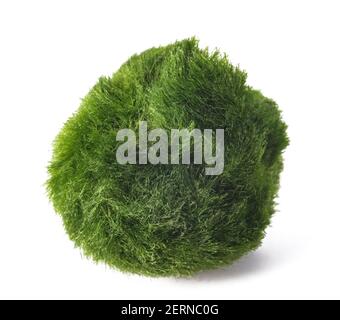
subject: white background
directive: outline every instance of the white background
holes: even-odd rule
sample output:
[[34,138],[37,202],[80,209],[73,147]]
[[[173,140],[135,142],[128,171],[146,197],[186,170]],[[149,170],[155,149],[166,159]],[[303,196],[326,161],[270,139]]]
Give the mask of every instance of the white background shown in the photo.
[[[230,1],[138,0],[134,1],[16,0],[0,0],[0,272],[0,298],[63,299],[139,299],[165,298],[192,299],[313,299],[340,298],[340,212],[339,208],[340,66],[340,2],[336,0]],[[232,62],[249,72],[248,83],[279,103],[288,126],[291,143],[285,154],[285,169],[283,173],[277,214],[273,220],[262,248],[246,257],[228,269],[203,273],[191,279],[155,279],[123,274],[83,258],[66,236],[60,219],[55,213],[45,194],[46,167],[51,156],[51,143],[65,121],[78,107],[81,99],[101,75],[111,75],[131,55],[154,46],[164,45],[194,35],[200,38],[202,47],[219,48],[228,54]]]

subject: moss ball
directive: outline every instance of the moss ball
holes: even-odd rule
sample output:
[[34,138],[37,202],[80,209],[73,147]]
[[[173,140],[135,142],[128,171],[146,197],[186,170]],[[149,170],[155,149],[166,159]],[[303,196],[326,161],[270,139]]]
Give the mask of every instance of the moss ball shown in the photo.
[[[54,142],[53,156],[48,168],[49,176],[47,183],[48,193],[55,209],[62,218],[67,234],[87,257],[123,271],[152,276],[186,276],[205,270],[228,265],[260,246],[275,209],[275,199],[279,186],[279,176],[283,166],[282,153],[288,143],[285,124],[282,120],[277,104],[246,84],[246,73],[231,64],[226,56],[218,52],[200,49],[196,39],[188,39],[163,47],[153,48],[132,57],[111,77],[102,77],[82,101],[79,109],[66,123]],[[206,164],[129,164],[123,165],[117,162],[116,152],[121,142],[116,141],[119,129],[128,128],[137,133],[141,121],[146,121],[150,129],[162,128],[168,132],[172,129],[224,129],[224,168],[222,173],[217,175],[205,175]]]

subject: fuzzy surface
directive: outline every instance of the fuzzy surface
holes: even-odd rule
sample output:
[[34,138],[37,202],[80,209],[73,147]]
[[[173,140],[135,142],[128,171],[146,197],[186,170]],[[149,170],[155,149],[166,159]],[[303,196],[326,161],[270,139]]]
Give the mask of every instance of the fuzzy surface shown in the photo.
[[[279,186],[279,176],[282,169],[282,152],[288,144],[286,128],[276,103],[250,87],[246,83],[246,73],[230,64],[227,57],[216,51],[200,50],[196,39],[189,39],[163,47],[150,49],[139,55],[132,56],[112,77],[102,77],[83,100],[79,109],[66,123],[54,143],[53,157],[49,166],[48,194],[56,210],[62,218],[68,235],[87,257],[123,271],[152,276],[187,276],[200,271],[227,265],[260,246],[275,209],[275,199]],[[219,176],[208,176],[204,174],[205,165],[119,165],[116,160],[116,151],[119,145],[115,137],[119,129],[130,128],[138,132],[139,121],[147,121],[149,128],[225,129],[225,171]]]

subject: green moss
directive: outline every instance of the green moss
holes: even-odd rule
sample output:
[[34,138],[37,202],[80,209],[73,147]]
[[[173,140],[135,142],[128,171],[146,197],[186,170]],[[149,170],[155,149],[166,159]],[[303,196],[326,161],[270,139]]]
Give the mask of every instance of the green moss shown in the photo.
[[[57,212],[61,215],[68,235],[83,252],[94,260],[125,271],[153,276],[190,275],[199,271],[227,265],[249,252],[259,247],[274,211],[275,199],[279,185],[279,175],[282,168],[282,152],[288,144],[286,129],[276,103],[246,85],[246,74],[230,64],[227,58],[219,53],[199,49],[196,39],[188,39],[165,47],[153,48],[131,58],[110,78],[102,77],[84,99],[77,113],[71,117],[55,140],[53,158],[48,168],[50,176],[47,185],[49,196]],[[116,134],[119,129],[126,128],[137,130],[141,120],[148,121],[149,127],[170,129],[174,128],[225,129],[225,171],[219,176],[204,176],[204,165],[119,165],[116,160]]]

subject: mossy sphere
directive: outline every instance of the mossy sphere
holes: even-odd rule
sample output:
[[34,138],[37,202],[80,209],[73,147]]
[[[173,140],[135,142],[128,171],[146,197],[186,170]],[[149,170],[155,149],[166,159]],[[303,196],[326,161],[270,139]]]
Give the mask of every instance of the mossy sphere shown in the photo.
[[[87,257],[123,271],[153,276],[186,276],[205,270],[228,265],[260,246],[275,209],[275,200],[279,185],[279,175],[282,169],[282,152],[288,144],[286,128],[276,103],[246,84],[246,73],[231,65],[226,56],[219,53],[200,49],[195,39],[189,39],[163,47],[150,49],[139,55],[134,55],[111,77],[102,77],[83,100],[79,109],[66,123],[55,141],[52,161],[49,166],[48,192],[55,209],[61,216],[68,235]],[[121,164],[117,160],[116,153],[121,142],[117,141],[117,131],[127,128],[138,132],[140,121],[146,121],[150,128],[175,129],[224,129],[224,168],[222,173],[217,175],[205,175],[206,164]]]

